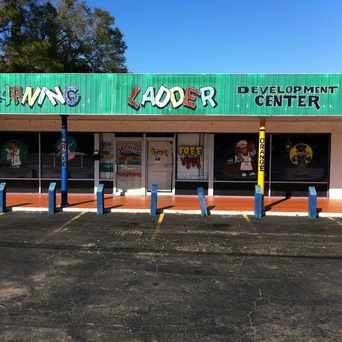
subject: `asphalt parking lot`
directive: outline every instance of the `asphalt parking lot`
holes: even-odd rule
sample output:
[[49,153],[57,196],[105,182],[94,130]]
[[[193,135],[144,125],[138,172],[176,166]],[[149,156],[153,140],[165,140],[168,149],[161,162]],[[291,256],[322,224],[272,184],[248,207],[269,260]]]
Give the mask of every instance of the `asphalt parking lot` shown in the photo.
[[204,220],[198,216],[184,215],[167,215],[155,225],[147,214],[108,214],[100,217],[93,213],[62,213],[52,216],[42,213],[24,213],[14,212],[0,216],[0,341],[244,341],[312,341],[342,341],[342,220],[335,218],[308,219],[301,217],[266,217],[260,220],[245,216],[211,216]]

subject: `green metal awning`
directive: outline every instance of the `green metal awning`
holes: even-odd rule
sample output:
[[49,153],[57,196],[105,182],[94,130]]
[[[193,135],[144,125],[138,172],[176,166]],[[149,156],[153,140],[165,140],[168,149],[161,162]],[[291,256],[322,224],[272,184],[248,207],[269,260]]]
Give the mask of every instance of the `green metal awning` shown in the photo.
[[207,115],[243,116],[342,116],[342,74],[0,74],[0,114],[83,115]]

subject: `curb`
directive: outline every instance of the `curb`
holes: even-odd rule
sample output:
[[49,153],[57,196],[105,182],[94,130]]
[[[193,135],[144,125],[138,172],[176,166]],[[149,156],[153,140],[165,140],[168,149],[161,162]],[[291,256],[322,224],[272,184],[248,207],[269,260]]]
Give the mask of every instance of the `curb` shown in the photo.
[[[210,215],[216,215],[239,216],[243,215],[254,216],[254,211],[237,211],[214,210],[210,211]],[[306,217],[309,215],[305,212],[282,212],[270,211],[266,212],[266,216],[276,216],[299,217]],[[36,207],[12,207],[10,211],[17,212],[48,212],[48,208]],[[193,215],[200,215],[202,211],[198,210],[178,210],[166,209],[163,213],[170,214]],[[110,213],[150,213],[150,209],[110,209]],[[95,213],[97,208],[74,208],[70,207],[68,208],[64,208],[62,212],[90,212]],[[342,213],[330,212],[324,212],[319,214],[319,217],[333,217],[342,218]]]

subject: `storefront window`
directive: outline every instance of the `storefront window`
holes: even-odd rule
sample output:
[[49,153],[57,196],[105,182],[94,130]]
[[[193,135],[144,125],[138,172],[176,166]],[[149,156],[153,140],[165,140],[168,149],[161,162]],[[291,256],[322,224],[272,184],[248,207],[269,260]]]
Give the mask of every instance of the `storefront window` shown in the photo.
[[0,136],[0,179],[21,178],[33,178],[35,179],[39,177],[39,159],[38,154],[39,150],[38,145],[39,142],[37,133],[2,133]]
[[186,180],[208,180],[208,150],[204,134],[178,134],[177,141],[177,181]]
[[255,134],[215,134],[215,141],[214,164],[214,172],[215,180],[224,181],[249,181],[254,182],[257,178],[257,157],[258,136]]
[[112,133],[104,133],[103,135],[102,133],[101,146],[101,150],[100,171],[100,179],[107,180],[113,180],[113,152],[114,154],[113,141],[114,137]]
[[[94,135],[91,133],[71,133],[68,137],[68,170],[70,179],[81,179],[79,180],[93,179],[94,175],[93,153],[94,149]],[[61,156],[61,141],[59,133],[42,133],[42,144],[41,148],[42,152],[42,178],[60,179]]]
[[272,182],[281,181],[308,182],[327,182],[329,177],[329,156],[330,134],[272,134]]

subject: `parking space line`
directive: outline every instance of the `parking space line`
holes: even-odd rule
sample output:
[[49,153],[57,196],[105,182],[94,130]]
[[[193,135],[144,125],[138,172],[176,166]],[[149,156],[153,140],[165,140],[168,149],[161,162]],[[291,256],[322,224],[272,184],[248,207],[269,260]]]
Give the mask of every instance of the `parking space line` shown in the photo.
[[72,218],[62,225],[59,229],[61,231],[65,230],[66,227],[71,223],[77,220],[87,212],[82,211],[84,212],[81,212],[77,215]]
[[60,232],[62,232],[66,230],[65,228],[70,224],[75,221],[77,220],[87,212],[80,212],[80,213],[76,215],[63,224],[59,227],[53,231],[48,234],[45,238],[45,239],[50,237]]
[[332,217],[328,217],[328,219],[332,221],[337,224],[337,225],[342,226],[342,222],[338,221],[336,218]]
[[156,226],[152,235],[151,240],[155,240],[159,234],[160,232],[160,227],[164,219],[165,214],[163,212],[158,216],[158,220]]
[[243,214],[244,219],[249,223],[251,223],[250,218],[247,216],[249,215]]

